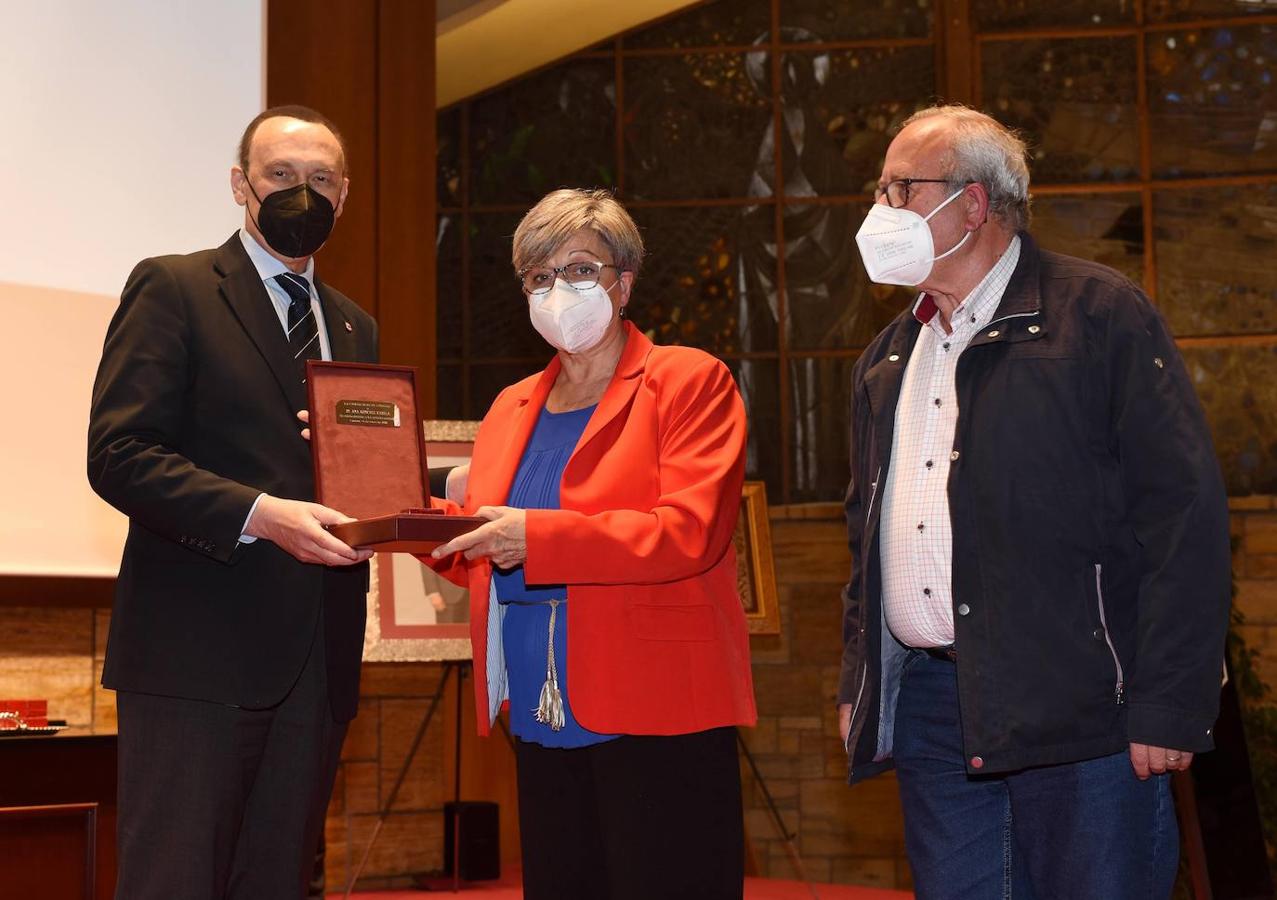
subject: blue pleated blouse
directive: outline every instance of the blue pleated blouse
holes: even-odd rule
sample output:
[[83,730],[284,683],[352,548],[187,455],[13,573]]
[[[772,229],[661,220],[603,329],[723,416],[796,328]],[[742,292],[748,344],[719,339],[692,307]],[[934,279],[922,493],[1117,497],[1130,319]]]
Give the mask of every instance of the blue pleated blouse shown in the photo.
[[[573,716],[567,685],[567,634],[566,585],[527,585],[522,565],[509,571],[493,570],[497,601],[506,607],[502,636],[509,689],[511,731],[522,740],[550,747],[565,748],[582,747],[616,738],[584,729]],[[507,499],[507,505],[524,509],[560,509],[560,489],[563,471],[594,410],[594,406],[556,414],[543,409],[523,455]],[[534,718],[547,672],[547,648],[551,598],[561,600],[555,618],[554,647],[558,684],[564,702],[565,726],[557,732]]]

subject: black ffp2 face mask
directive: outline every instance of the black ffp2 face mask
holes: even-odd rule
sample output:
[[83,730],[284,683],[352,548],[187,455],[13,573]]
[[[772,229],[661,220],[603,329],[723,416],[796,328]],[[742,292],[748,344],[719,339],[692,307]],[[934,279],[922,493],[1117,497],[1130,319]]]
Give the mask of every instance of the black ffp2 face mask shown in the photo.
[[334,207],[328,199],[307,184],[302,184],[270,194],[263,200],[248,181],[248,186],[260,203],[256,223],[263,237],[272,249],[284,257],[299,258],[309,257],[320,248],[330,235],[335,221]]

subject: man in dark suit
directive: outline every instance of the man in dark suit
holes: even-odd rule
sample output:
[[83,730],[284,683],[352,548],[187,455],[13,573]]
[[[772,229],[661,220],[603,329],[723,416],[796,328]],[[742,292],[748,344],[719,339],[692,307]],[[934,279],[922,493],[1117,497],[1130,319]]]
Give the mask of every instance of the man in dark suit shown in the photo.
[[347,723],[356,713],[369,552],[352,550],[322,528],[348,518],[314,502],[313,461],[296,414],[306,406],[306,358],[376,361],[377,323],[350,300],[315,278],[313,257],[342,211],[348,188],[342,139],[325,117],[305,107],[278,107],[256,117],[245,132],[231,177],[232,196],[245,208],[244,227],[218,249],[144,260],[131,273],[110,326],[94,389],[89,434],[88,473],[95,491],[129,517],[102,682],[119,693],[119,876],[116,896],[122,900],[282,900],[304,896]]

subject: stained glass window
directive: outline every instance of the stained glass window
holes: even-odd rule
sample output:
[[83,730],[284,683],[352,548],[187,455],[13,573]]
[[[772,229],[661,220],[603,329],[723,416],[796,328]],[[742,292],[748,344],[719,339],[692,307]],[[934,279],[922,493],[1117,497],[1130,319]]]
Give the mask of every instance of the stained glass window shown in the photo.
[[795,358],[790,361],[789,391],[792,414],[786,440],[791,442],[791,489],[794,501],[829,500],[838,498],[845,492],[850,472],[850,409],[851,375],[855,357],[835,358]]
[[778,371],[778,362],[774,359],[728,359],[727,363],[741,393],[749,424],[746,454],[746,478],[764,480],[769,486],[769,492],[776,492],[782,481],[782,426]]
[[1157,298],[1176,336],[1257,333],[1277,334],[1277,184],[1162,190],[1154,193],[1154,214],[1157,263]]
[[702,208],[639,208],[633,214],[644,235],[648,252],[631,307],[631,318],[659,344],[693,345],[720,355],[776,350],[777,334],[774,311],[777,286],[773,209],[730,206]]
[[786,205],[784,214],[787,303],[786,332],[791,350],[836,349],[864,346],[910,302],[915,293],[906,289],[872,284],[867,278],[854,239],[868,207],[862,204]]
[[1130,0],[1054,0],[1050,3],[1039,0],[973,0],[972,11],[981,31],[996,31],[1014,29],[1072,28],[1094,26],[1108,26],[1134,22],[1135,18],[1135,3]]
[[[781,66],[781,97],[786,109],[781,149],[784,172],[784,193],[789,198],[870,193],[878,178],[886,150],[899,124],[920,107],[926,106],[935,86],[934,50],[930,45],[817,51],[787,51]],[[763,179],[770,190],[774,179],[770,174]]]
[[1142,199],[1140,193],[1116,193],[1048,195],[1035,198],[1032,204],[1031,232],[1043,248],[1104,264],[1120,271],[1137,284],[1143,283],[1144,236]]
[[770,27],[770,0],[712,0],[699,4],[664,21],[626,35],[624,39],[626,48],[711,47],[750,44],[764,40]]
[[763,144],[771,126],[771,73],[765,52],[749,54],[725,53],[627,58],[625,62],[625,184],[627,195],[635,199],[660,200],[748,196],[756,170],[769,171],[774,165],[770,147]]
[[1277,27],[1252,15],[1273,5],[1245,0],[1144,0],[1142,7],[1130,0],[961,0],[941,18],[936,0],[872,0],[854,5],[814,0],[719,0],[704,2],[439,114],[439,379],[463,385],[440,396],[440,408],[479,416],[499,389],[543,365],[550,351],[531,327],[509,263],[512,229],[527,207],[556,186],[614,186],[645,234],[649,252],[630,309],[633,321],[659,343],[698,346],[725,359],[736,377],[750,415],[749,473],[767,480],[772,502],[840,499],[846,482],[848,379],[857,354],[915,296],[911,290],[870,284],[853,243],[889,143],[906,116],[940,97],[975,105],[1023,132],[1030,144],[1035,236],[1044,247],[1108,265],[1145,287],[1179,336],[1216,431],[1232,491],[1277,490],[1277,474],[1267,469],[1274,425],[1255,410],[1277,406],[1264,393],[1277,371],[1277,282],[1270,263],[1277,245],[1277,98],[1272,87]]
[[1272,14],[1275,10],[1273,0],[1144,0],[1145,18],[1151,22],[1179,22],[1197,19],[1211,19],[1225,17],[1241,17],[1252,15]]
[[1189,373],[1210,422],[1229,494],[1277,494],[1277,346],[1239,346],[1219,348],[1187,348],[1184,354]]
[[825,0],[789,0],[781,5],[781,22],[786,28],[781,38],[787,43],[874,39],[879,38],[911,38],[927,37],[931,32],[933,5],[929,0],[860,0],[854,3],[842,3]]
[[984,108],[1004,123],[1023,131],[1030,144],[1033,180],[1040,183],[1131,179],[1138,176],[1139,148],[1135,39],[1129,36],[1079,39],[1001,40],[988,42],[982,46],[982,84]]
[[459,359],[463,353],[462,325],[464,312],[462,262],[462,217],[458,214],[445,214],[437,217],[436,249],[437,281],[436,301],[437,341],[437,354],[444,359]]
[[473,213],[470,220],[470,247],[471,257],[469,278],[470,348],[472,355],[481,358],[500,358],[542,356],[546,354],[546,344],[531,326],[525,300],[511,262],[512,237],[522,213]]
[[615,102],[614,65],[608,60],[578,59],[567,62],[474,101],[470,111],[470,146],[471,202],[477,204],[530,203],[560,186],[614,186]]
[[1157,177],[1179,177],[1254,172],[1277,172],[1277,85],[1273,82],[1277,61],[1277,27],[1246,25],[1232,27],[1159,32],[1147,35],[1150,125],[1154,138],[1151,142],[1153,172]]
[[437,191],[437,205],[448,209],[458,207],[462,204],[461,163],[462,158],[461,135],[461,108],[455,107],[438,115],[436,145]]

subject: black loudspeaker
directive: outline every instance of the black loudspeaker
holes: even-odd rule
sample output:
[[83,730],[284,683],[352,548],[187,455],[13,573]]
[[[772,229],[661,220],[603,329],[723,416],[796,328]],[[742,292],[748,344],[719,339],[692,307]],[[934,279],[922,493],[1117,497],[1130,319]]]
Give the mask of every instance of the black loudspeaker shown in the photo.
[[450,876],[457,871],[462,880],[471,881],[494,880],[500,878],[499,811],[497,803],[480,801],[445,802],[444,874]]

